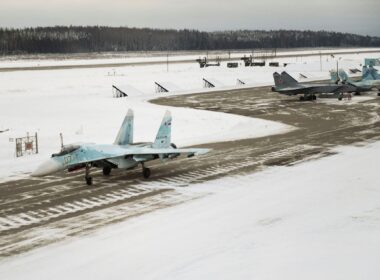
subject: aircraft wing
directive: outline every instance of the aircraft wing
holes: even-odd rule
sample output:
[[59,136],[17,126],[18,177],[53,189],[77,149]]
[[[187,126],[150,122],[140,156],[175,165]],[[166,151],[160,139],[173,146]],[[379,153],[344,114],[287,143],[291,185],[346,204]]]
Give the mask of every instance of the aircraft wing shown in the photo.
[[144,148],[139,151],[134,152],[130,152],[129,155],[151,155],[170,154],[190,154],[199,155],[204,154],[210,151],[210,149],[192,148],[183,149],[163,148]]
[[98,146],[94,146],[92,147],[87,147],[72,154],[63,157],[63,164],[67,167],[75,166],[81,164],[101,161],[106,160],[110,160],[115,158],[124,157],[134,157],[142,159],[137,161],[144,161],[142,157],[151,155],[154,156],[159,156],[160,158],[165,155],[173,155],[184,154],[188,156],[191,156],[204,154],[210,151],[209,149],[191,148],[180,149],[172,148],[151,148],[145,147],[139,148],[135,148],[111,147],[113,148]]

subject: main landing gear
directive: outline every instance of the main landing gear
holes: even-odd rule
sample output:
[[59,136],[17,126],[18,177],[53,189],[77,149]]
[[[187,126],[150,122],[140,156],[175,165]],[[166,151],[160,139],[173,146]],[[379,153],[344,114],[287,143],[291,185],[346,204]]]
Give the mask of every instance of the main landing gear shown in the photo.
[[145,167],[144,163],[140,164],[142,165],[142,173],[144,178],[147,179],[150,177],[151,173],[150,169],[146,167]]
[[86,184],[90,186],[91,184],[92,186],[92,177],[90,175],[90,169],[91,165],[90,164],[86,164],[85,171],[85,176]]
[[[93,180],[91,176],[90,177],[90,172],[91,164],[86,164],[85,169],[85,180],[87,185],[90,186],[93,184]],[[106,167],[103,167],[103,175],[105,176],[109,176],[111,172],[112,168],[108,166],[104,166]]]
[[[87,185],[90,186],[93,184],[93,180],[91,176],[90,177],[90,172],[91,164],[86,164],[85,169],[85,180]],[[142,169],[142,174],[145,179],[147,179],[149,178],[151,174],[151,170],[143,165],[145,164],[143,163],[141,163]],[[105,176],[109,176],[111,172],[112,168],[108,166],[104,166],[106,167],[103,167],[103,175]]]
[[308,95],[300,96],[299,100],[302,101],[312,101],[317,99],[316,95],[312,94],[313,95],[309,94]]
[[107,166],[103,167],[103,175],[105,176],[109,176],[111,172],[111,167]]

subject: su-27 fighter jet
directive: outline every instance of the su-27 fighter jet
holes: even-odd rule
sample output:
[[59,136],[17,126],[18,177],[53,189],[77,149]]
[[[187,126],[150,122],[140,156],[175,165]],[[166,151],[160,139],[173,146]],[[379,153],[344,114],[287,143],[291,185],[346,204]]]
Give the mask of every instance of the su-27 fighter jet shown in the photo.
[[175,144],[171,143],[171,128],[172,118],[169,111],[166,112],[159,129],[154,143],[147,142],[145,143],[133,143],[133,111],[129,110],[124,120],[114,143],[108,145],[86,144],[75,144],[63,146],[60,152],[52,155],[50,159],[37,168],[31,175],[36,177],[45,176],[62,170],[75,171],[81,169],[85,169],[85,178],[87,185],[92,185],[92,178],[90,175],[90,167],[102,168],[105,176],[110,175],[112,169],[116,168],[127,169],[132,169],[141,164],[143,177],[148,179],[151,173],[149,168],[145,167],[144,162],[151,161],[157,159],[165,160],[169,159],[173,159],[183,154],[189,157],[206,153],[210,150],[208,149],[191,148],[185,149],[178,149]]
[[[373,71],[375,70],[368,69],[364,65],[362,73],[362,79],[361,79],[357,81],[352,80],[343,69],[339,69],[338,72],[335,70],[330,71],[330,73],[331,81],[337,83],[341,82],[343,84],[348,84],[355,87],[356,89],[355,93],[358,94],[365,92],[371,91],[374,87],[380,90],[380,80],[376,80],[375,78],[376,72]],[[378,95],[380,96],[380,92]]]
[[292,77],[286,72],[282,72],[281,75],[276,72],[273,75],[275,85],[271,90],[281,94],[290,95],[288,96],[302,94],[304,95],[300,97],[300,101],[309,100],[316,100],[316,94],[325,93],[331,93],[336,94],[350,92],[354,92],[355,88],[350,85],[326,84],[306,84],[300,83]]

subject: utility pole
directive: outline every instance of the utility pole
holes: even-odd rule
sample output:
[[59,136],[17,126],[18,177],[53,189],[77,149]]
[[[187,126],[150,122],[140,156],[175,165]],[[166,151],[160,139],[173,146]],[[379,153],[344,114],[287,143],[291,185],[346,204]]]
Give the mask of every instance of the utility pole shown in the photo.
[[319,51],[320,59],[320,70],[322,73],[322,55],[321,51]]
[[63,143],[63,135],[64,134],[60,133],[61,147],[62,150],[64,146]]
[[167,53],[167,72],[169,72],[169,53]]

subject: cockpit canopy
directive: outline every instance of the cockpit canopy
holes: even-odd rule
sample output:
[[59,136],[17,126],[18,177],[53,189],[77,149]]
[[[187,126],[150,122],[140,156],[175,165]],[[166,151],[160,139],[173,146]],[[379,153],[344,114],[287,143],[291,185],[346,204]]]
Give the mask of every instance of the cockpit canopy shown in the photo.
[[52,154],[51,158],[52,157],[57,157],[65,155],[73,152],[80,148],[80,146],[78,145],[66,145],[65,147],[64,145],[59,153]]

